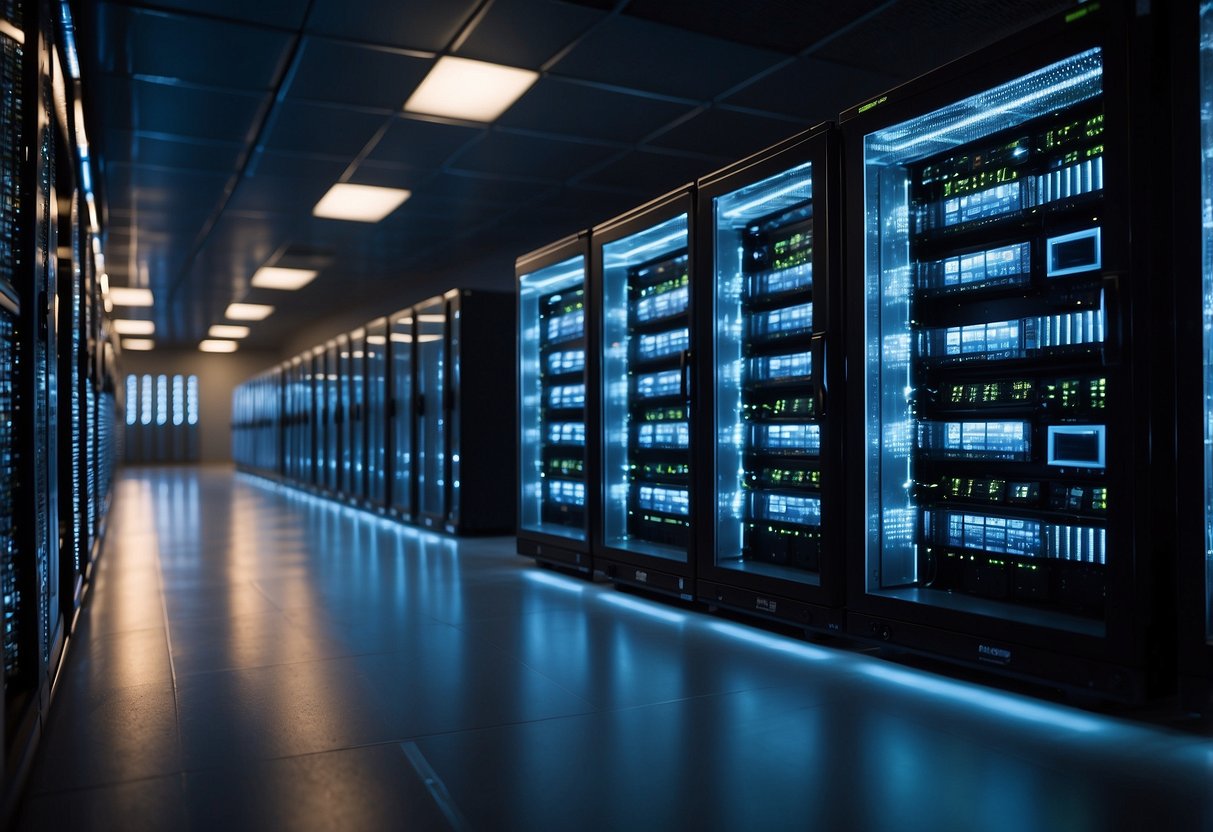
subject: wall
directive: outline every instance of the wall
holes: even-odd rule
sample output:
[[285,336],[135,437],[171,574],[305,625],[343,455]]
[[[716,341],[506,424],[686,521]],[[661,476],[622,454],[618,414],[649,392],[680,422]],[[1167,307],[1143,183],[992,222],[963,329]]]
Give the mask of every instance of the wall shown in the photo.
[[193,374],[198,376],[199,392],[199,453],[201,462],[231,462],[230,418],[232,392],[237,385],[279,362],[278,353],[269,351],[240,351],[230,354],[213,354],[192,350],[157,349],[149,352],[123,352],[119,368],[121,374]]

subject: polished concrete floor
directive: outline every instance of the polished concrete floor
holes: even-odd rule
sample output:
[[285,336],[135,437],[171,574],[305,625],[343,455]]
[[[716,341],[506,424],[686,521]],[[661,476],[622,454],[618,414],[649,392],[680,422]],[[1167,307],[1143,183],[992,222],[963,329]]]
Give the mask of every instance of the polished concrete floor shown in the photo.
[[128,471],[118,484],[110,534],[27,789],[21,829],[210,830],[328,829],[641,830],[711,829],[1066,830],[1213,828],[1213,743],[1206,727],[1088,712],[891,663],[857,652],[817,646],[540,570],[514,553],[511,539],[456,540],[403,527],[222,469],[169,468]]

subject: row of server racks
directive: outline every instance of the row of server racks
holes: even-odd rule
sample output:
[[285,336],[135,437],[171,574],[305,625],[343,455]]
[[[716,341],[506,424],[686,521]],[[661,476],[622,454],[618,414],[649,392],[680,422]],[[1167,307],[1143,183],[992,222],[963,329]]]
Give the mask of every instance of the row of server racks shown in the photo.
[[53,684],[62,661],[104,531],[119,432],[114,342],[106,321],[98,265],[100,241],[88,170],[87,145],[79,120],[80,88],[67,4],[34,0],[4,0],[0,5],[0,153],[0,365],[0,596],[2,611],[3,686],[0,771],[0,825],[10,818],[52,700]]
[[378,319],[274,367],[238,387],[233,396],[233,456],[239,467],[425,527],[457,534],[507,533],[513,530],[515,508],[510,487],[514,472],[513,299],[511,294],[457,289]]
[[547,564],[816,631],[839,634],[1059,687],[1084,697],[1136,702],[1178,684],[1186,704],[1206,708],[1213,671],[1213,95],[1213,4],[1088,3],[851,109],[835,125],[822,125],[609,222],[519,259],[519,552]]

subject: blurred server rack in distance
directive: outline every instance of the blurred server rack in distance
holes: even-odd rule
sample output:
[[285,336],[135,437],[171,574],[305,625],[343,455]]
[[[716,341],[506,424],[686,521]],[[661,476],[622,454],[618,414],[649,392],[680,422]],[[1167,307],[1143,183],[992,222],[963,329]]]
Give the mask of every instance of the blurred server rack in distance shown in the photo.
[[698,181],[699,298],[700,332],[710,333],[697,355],[698,386],[703,392],[702,441],[696,458],[706,463],[699,511],[709,521],[699,523],[697,596],[706,603],[826,631],[842,630],[844,592],[840,489],[841,401],[827,395],[827,378],[841,377],[840,294],[836,267],[838,220],[836,136],[831,125],[821,125]]
[[516,268],[518,295],[518,381],[519,435],[518,552],[544,562],[592,574],[590,546],[590,512],[595,503],[597,482],[589,455],[597,431],[588,417],[593,413],[593,345],[590,328],[595,316],[588,304],[587,269],[589,253],[589,233],[585,231],[518,258]]
[[1176,567],[1178,612],[1178,689],[1181,707],[1191,712],[1213,712],[1213,3],[1203,0],[1196,4],[1170,4],[1171,108],[1176,115],[1175,174],[1167,180],[1174,198],[1173,249],[1177,258],[1172,271],[1177,280],[1174,315],[1177,334],[1177,470],[1179,542]]
[[366,378],[365,411],[366,436],[365,477],[366,487],[364,498],[366,504],[376,509],[385,509],[387,497],[387,478],[389,401],[391,393],[391,380],[388,370],[388,351],[387,318],[380,318],[366,325],[364,368]]
[[416,489],[413,475],[415,462],[416,428],[414,394],[416,383],[414,376],[415,359],[414,350],[415,320],[411,307],[395,313],[388,318],[388,374],[390,378],[390,396],[388,409],[389,465],[389,512],[400,519],[408,521],[413,519],[416,504]]
[[1145,694],[1151,614],[1160,614],[1145,535],[1167,533],[1150,527],[1150,395],[1142,386],[1161,346],[1148,338],[1151,308],[1165,292],[1136,278],[1149,233],[1145,194],[1131,178],[1130,158],[1142,152],[1140,170],[1147,169],[1152,127],[1130,92],[1125,10],[1093,4],[1035,27],[845,114],[850,332],[853,465],[848,630],[854,634],[1103,697],[1134,701]]
[[595,567],[614,581],[688,599],[693,598],[692,509],[695,484],[691,455],[695,391],[691,385],[693,250],[691,238],[694,190],[687,186],[594,228],[591,234],[591,295],[597,308],[599,429],[593,440],[599,443],[599,510],[593,545]]

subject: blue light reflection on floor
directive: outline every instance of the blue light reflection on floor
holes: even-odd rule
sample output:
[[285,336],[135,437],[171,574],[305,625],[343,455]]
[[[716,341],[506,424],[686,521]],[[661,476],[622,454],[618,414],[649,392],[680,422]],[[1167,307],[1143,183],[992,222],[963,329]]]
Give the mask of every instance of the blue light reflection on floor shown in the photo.
[[670,623],[682,624],[688,619],[686,615],[655,603],[638,599],[627,595],[610,593],[604,593],[599,597],[603,602],[639,613],[652,618]]
[[764,648],[816,661],[827,661],[835,658],[836,653],[785,637],[766,633],[760,630],[726,622],[710,621],[706,626],[712,631]]
[[969,705],[996,713],[1001,717],[1009,717],[1036,724],[1050,725],[1060,729],[1086,733],[1105,731],[1109,727],[1106,721],[1065,707],[1031,701],[1012,694],[1003,693],[966,683],[954,682],[919,671],[908,670],[880,662],[873,662],[860,668],[861,672],[873,678],[936,697],[947,699],[962,705]]
[[586,587],[585,583],[546,572],[534,570],[529,570],[523,573],[525,578],[531,582],[548,586],[568,592],[583,593]]

